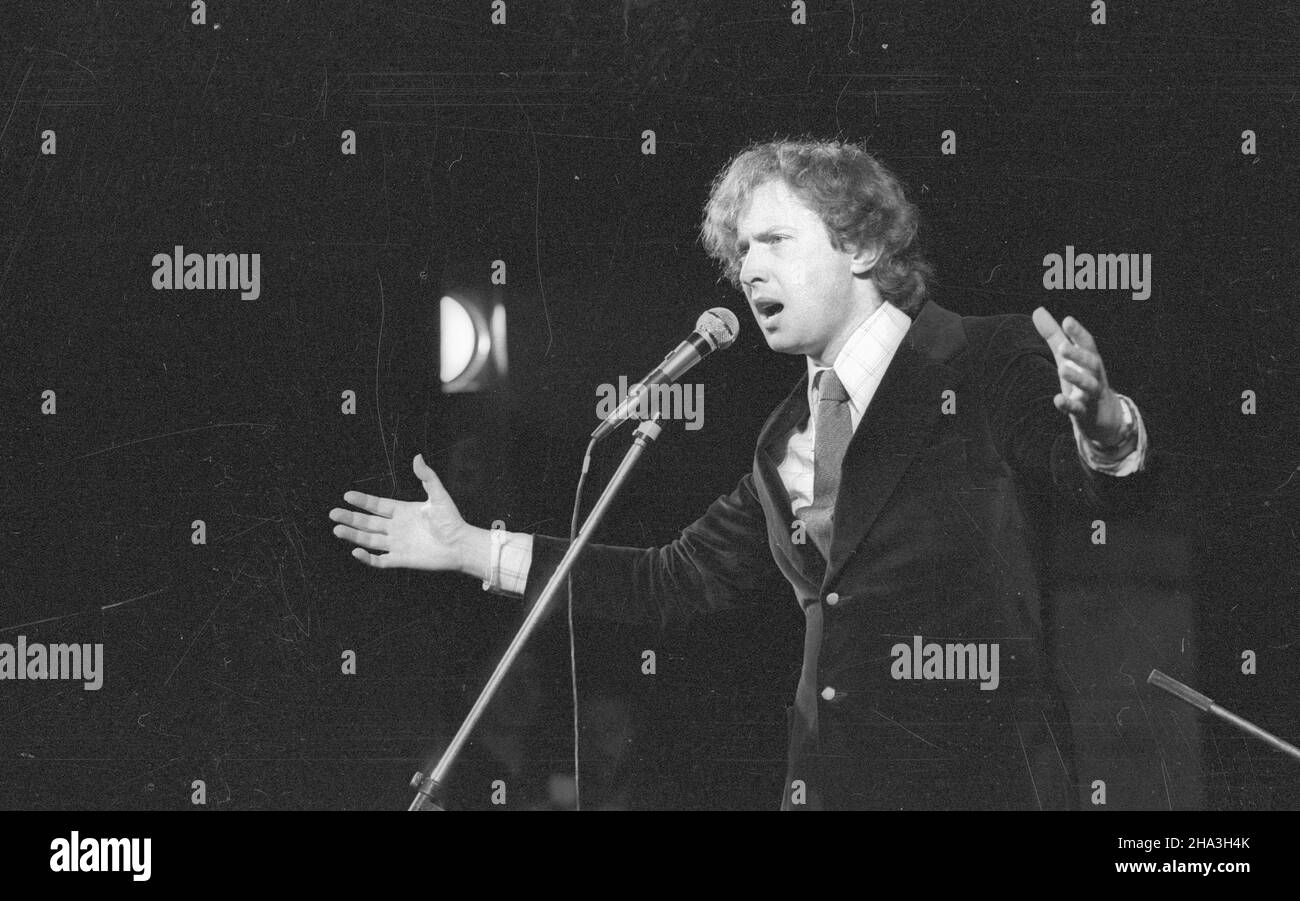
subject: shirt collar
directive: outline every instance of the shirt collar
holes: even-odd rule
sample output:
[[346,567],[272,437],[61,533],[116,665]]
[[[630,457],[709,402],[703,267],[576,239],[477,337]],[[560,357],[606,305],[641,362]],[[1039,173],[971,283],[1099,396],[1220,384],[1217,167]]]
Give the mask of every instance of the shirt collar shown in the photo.
[[807,357],[808,373],[807,396],[810,410],[817,410],[815,387],[818,373],[833,367],[846,391],[853,413],[860,417],[870,401],[886,367],[912,324],[911,318],[887,301],[883,301],[879,307],[853,331],[831,367],[817,365]]

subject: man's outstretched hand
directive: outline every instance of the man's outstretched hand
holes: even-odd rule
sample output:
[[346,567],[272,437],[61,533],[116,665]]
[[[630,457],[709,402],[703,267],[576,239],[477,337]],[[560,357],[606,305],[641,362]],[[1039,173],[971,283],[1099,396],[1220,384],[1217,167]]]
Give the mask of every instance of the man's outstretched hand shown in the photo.
[[1086,437],[1107,446],[1114,446],[1121,440],[1123,425],[1122,403],[1108,384],[1103,362],[1091,335],[1077,320],[1067,316],[1060,326],[1043,306],[1033,312],[1032,318],[1039,333],[1051,348],[1056,361],[1061,390],[1054,398],[1056,408],[1073,417]]
[[477,573],[483,567],[474,565],[475,556],[472,549],[481,542],[483,530],[468,525],[436,475],[424,462],[420,454],[413,459],[413,471],[423,484],[427,497],[425,502],[395,500],[354,491],[345,492],[344,501],[367,512],[360,513],[338,508],[330,509],[329,516],[336,524],[333,534],[360,546],[352,549],[352,555],[361,562],[380,568],[400,568]]

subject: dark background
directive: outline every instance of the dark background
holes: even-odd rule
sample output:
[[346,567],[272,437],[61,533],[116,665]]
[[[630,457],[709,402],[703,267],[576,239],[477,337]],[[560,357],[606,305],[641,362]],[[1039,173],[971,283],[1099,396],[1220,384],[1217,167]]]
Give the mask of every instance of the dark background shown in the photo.
[[[1114,386],[1138,400],[1163,470],[1159,494],[1141,515],[1109,522],[1106,547],[1091,545],[1088,523],[1062,518],[1055,533],[1049,622],[1080,745],[1080,776],[1108,783],[1105,808],[1298,808],[1300,764],[1144,683],[1155,666],[1293,742],[1300,741],[1297,547],[1297,137],[1300,31],[1294,6],[1109,3],[1107,25],[1090,25],[1087,3],[815,2],[797,27],[787,3],[509,1],[506,26],[490,25],[490,2],[290,3],[210,2],[207,26],[190,25],[188,3],[8,3],[0,23],[0,349],[4,361],[2,642],[104,642],[106,681],[97,693],[76,682],[0,682],[0,807],[189,809],[192,780],[206,781],[209,808],[404,808],[409,775],[434,761],[523,616],[519,605],[461,577],[363,568],[332,535],[327,513],[347,490],[422,500],[410,459],[422,451],[472,523],[564,535],[599,383],[640,378],[711,305],[729,305],[743,320],[737,346],[688,377],[706,383],[704,429],[668,428],[607,520],[601,540],[643,546],[665,543],[749,468],[756,431],[805,365],[771,353],[696,239],[710,178],[748,141],[803,133],[861,141],[900,175],[923,213],[922,241],[940,274],[933,298],[963,315],[1049,310],[1077,316],[1096,336]],[[774,809],[783,772],[783,712],[797,680],[801,620],[787,586],[776,583],[746,608],[666,632],[577,624],[586,806]],[[503,694],[452,782],[452,806],[488,808],[491,780],[506,779],[510,809],[546,805],[548,777],[572,770],[567,631],[555,615],[531,644],[525,674]],[[437,298],[454,272],[486,282],[492,259],[507,261],[510,382],[491,394],[445,396],[437,382]],[[1070,243],[1080,252],[1152,253],[1153,291],[1044,292],[1042,258]],[[179,243],[190,253],[261,253],[262,293],[152,290],[152,256]],[[597,457],[593,484],[609,476],[626,435]],[[342,130],[357,131],[358,155],[340,154]],[[641,675],[641,650],[656,650],[658,674]],[[207,522],[208,545],[190,544],[192,520]],[[58,155],[39,153],[43,130],[57,132]],[[944,129],[957,132],[957,155],[939,154]],[[1244,128],[1258,134],[1258,155],[1240,153]],[[1239,672],[1244,649],[1258,654],[1258,675]],[[44,390],[57,392],[57,416],[40,414]],[[345,649],[359,656],[356,676],[339,672]],[[1258,414],[1240,412],[1245,389],[1257,392]],[[643,129],[656,131],[657,154],[641,153]],[[339,412],[347,389],[359,398],[355,417]]]

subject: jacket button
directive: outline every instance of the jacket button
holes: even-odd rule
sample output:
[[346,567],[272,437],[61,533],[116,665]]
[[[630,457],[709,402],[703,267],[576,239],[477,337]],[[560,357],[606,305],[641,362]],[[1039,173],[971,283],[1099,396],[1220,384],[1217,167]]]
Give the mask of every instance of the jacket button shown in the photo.
[[821,691],[821,696],[824,700],[829,701],[833,700],[836,695],[836,691],[833,687],[827,686]]
[[831,606],[834,606],[838,604],[840,600],[840,595],[836,592],[831,592],[826,597],[826,603]]

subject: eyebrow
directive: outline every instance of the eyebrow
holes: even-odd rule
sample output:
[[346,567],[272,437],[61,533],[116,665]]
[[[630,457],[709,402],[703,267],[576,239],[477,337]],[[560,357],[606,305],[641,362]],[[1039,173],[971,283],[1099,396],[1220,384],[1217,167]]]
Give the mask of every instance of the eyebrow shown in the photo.
[[752,235],[750,239],[744,239],[738,238],[737,243],[737,249],[742,252],[746,250],[750,240],[757,241],[761,243],[767,241],[779,232],[792,230],[792,226],[777,225],[764,230],[756,234]]

